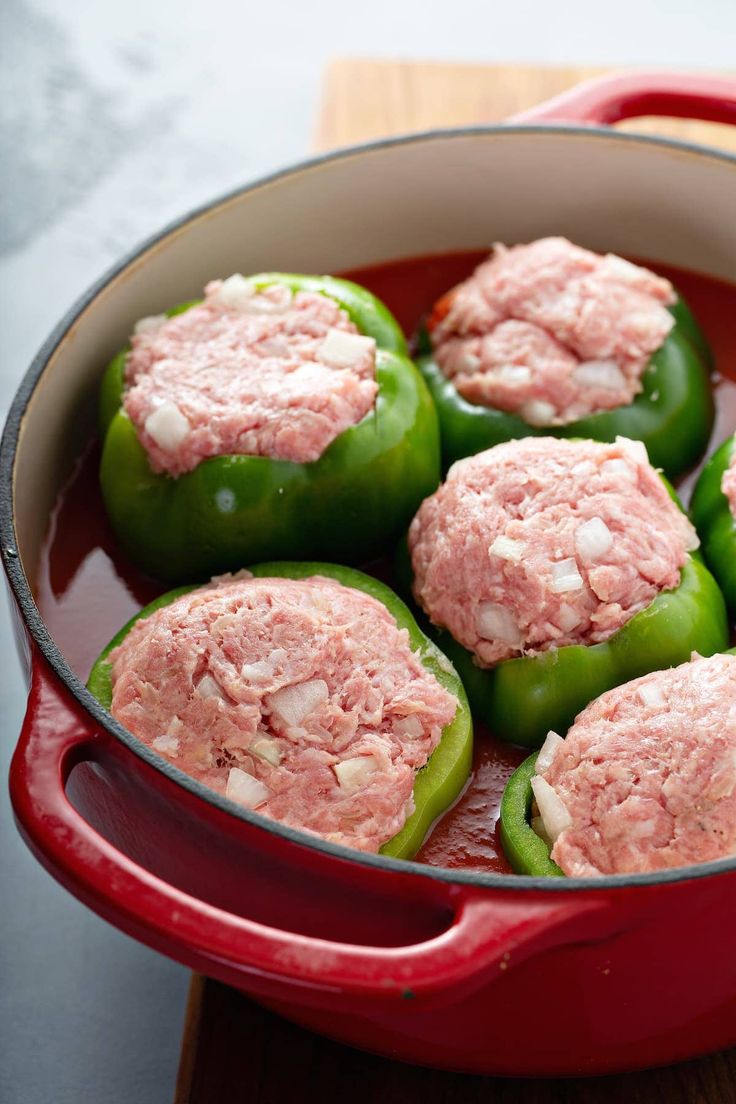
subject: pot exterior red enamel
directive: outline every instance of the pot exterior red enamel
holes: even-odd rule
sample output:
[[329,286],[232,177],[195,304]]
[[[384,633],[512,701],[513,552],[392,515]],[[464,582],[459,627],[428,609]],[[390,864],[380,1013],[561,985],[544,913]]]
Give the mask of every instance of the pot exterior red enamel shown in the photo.
[[[473,875],[357,855],[233,810],[225,800],[200,789],[115,726],[75,679],[52,643],[35,607],[13,540],[28,524],[27,497],[15,486],[18,517],[4,523],[3,556],[33,650],[32,681],[26,718],[11,768],[11,796],[19,828],[36,856],[58,880],[103,917],[157,950],[247,992],[300,1023],[349,1043],[407,1061],[486,1074],[537,1075],[602,1073],[675,1061],[736,1043],[736,866],[731,862],[662,875],[586,882]],[[589,87],[563,102],[563,118],[606,122],[641,108],[732,120],[736,93],[728,81],[695,79],[686,91],[668,75]],[[14,427],[5,460],[9,488],[24,440]],[[35,378],[18,399],[22,419],[37,384]],[[75,332],[79,356],[84,352],[84,333]],[[701,155],[681,147],[682,160]],[[104,302],[107,286],[94,293]],[[153,250],[149,264],[162,264]]]
[[409,1061],[469,1071],[514,1075],[591,1073],[662,1063],[733,1043],[736,1038],[736,956],[730,955],[730,933],[736,923],[736,877],[731,873],[646,887],[587,889],[553,893],[538,889],[487,891],[421,876],[368,867],[269,834],[202,801],[99,730],[42,659],[36,655],[27,717],[11,770],[11,795],[21,831],[39,860],[82,900],[134,937],[196,969],[242,989],[299,1022],[341,1040]]

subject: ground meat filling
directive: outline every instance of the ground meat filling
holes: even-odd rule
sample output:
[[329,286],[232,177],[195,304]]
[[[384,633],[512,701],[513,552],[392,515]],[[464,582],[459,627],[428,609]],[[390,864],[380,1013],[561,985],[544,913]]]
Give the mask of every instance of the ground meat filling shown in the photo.
[[708,659],[697,658],[674,669],[652,673],[605,693],[580,714],[564,741],[551,734],[537,761],[537,775],[532,784],[546,834],[553,843],[552,857],[569,877],[652,871],[718,859],[736,854],[736,656],[718,655]]
[[736,520],[736,449],[734,449],[733,455],[730,463],[724,472],[721,483],[721,490],[728,500],[731,512]]
[[414,595],[429,617],[473,653],[479,666],[490,666],[504,659],[572,644],[592,644],[606,640],[663,590],[676,587],[689,550],[698,545],[694,528],[672,500],[648,459],[644,445],[621,438],[613,444],[539,437],[508,442],[454,464],[440,489],[424,501],[408,531],[414,578]]
[[401,829],[412,810],[415,772],[424,766],[455,714],[457,702],[426,669],[387,609],[367,594],[323,577],[296,580],[228,576],[182,597],[136,624],[111,656],[113,688],[111,712],[124,726],[177,766],[215,790],[268,817],[352,847],[374,852]]
[[136,428],[154,470],[175,476],[193,469],[204,459],[226,455],[264,456],[303,463],[317,460],[332,441],[373,409],[377,392],[374,339],[362,335],[335,301],[316,292],[293,292],[279,284],[257,291],[251,283],[238,275],[208,283],[203,303],[171,318],[160,316],[144,319],[137,325],[127,363],[124,408]]
[[667,307],[677,299],[671,282],[611,254],[602,256],[576,246],[562,238],[548,238],[510,248],[499,245],[474,274],[440,301],[429,323],[436,361],[466,400],[521,415],[530,425],[561,425],[601,411],[629,404],[642,389],[641,377],[652,354],[661,346],[675,322]]

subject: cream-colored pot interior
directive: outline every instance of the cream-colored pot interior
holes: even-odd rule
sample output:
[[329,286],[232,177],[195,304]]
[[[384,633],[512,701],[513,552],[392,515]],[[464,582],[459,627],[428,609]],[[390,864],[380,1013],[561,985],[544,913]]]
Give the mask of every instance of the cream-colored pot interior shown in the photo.
[[40,546],[55,496],[75,454],[92,430],[96,387],[106,361],[124,344],[136,319],[197,295],[213,276],[269,270],[329,272],[404,256],[527,240],[541,235],[562,234],[592,249],[633,254],[698,270],[726,279],[736,279],[736,160],[703,150],[598,131],[498,129],[419,136],[337,155],[266,180],[189,218],[148,246],[101,287],[75,318],[50,357],[22,420],[15,472],[15,502],[18,545],[28,579],[35,579]]

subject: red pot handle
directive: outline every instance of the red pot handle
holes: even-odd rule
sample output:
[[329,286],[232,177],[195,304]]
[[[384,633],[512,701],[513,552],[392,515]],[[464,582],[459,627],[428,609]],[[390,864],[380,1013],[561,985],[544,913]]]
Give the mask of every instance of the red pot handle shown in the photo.
[[[269,927],[197,899],[171,885],[129,858],[93,829],[69,802],[64,783],[75,763],[94,757],[89,746],[108,737],[64,687],[44,661],[36,654],[27,716],[11,768],[11,797],[22,834],[44,865],[85,903],[145,943],[175,955],[188,965],[232,983],[268,992],[276,982],[388,999],[441,993],[443,999],[460,987],[468,987],[556,940],[578,938],[593,906],[575,894],[551,895],[543,903],[530,901],[528,895],[510,891],[493,898],[470,887],[441,885],[455,914],[448,929],[428,941],[404,947],[367,947],[337,943]],[[397,875],[385,872],[386,888],[391,889]],[[332,856],[324,855],[325,863],[334,864]]]
[[508,121],[512,123],[556,122],[595,125],[610,125],[623,119],[645,115],[682,117],[724,123],[736,124],[736,80],[710,75],[652,71],[615,74],[586,81],[537,106],[515,115]]

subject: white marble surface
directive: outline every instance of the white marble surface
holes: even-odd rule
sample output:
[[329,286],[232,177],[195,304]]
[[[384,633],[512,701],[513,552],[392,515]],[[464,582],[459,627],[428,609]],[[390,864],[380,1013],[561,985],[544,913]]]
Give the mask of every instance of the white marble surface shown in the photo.
[[[0,414],[4,414],[27,363],[57,319],[93,279],[136,242],[193,205],[308,151],[321,69],[328,58],[341,54],[496,61],[575,62],[733,68],[736,39],[735,0],[620,0],[608,10],[584,0],[551,4],[544,0],[457,0],[446,6],[415,0],[292,2],[133,0],[115,5],[108,0],[4,0],[0,12],[0,163],[2,170],[0,233]],[[187,978],[185,971],[134,944],[85,910],[53,882],[30,857],[15,834],[5,796],[0,819],[0,1099],[5,1104],[156,1104],[171,1099]],[[0,668],[0,760],[5,771],[22,715],[24,693],[4,612],[0,640],[5,661]]]

